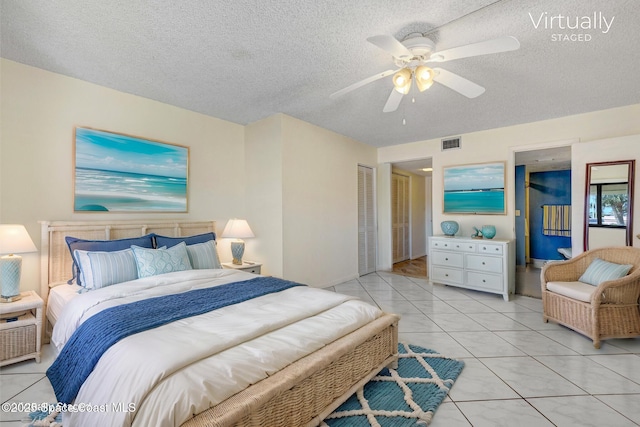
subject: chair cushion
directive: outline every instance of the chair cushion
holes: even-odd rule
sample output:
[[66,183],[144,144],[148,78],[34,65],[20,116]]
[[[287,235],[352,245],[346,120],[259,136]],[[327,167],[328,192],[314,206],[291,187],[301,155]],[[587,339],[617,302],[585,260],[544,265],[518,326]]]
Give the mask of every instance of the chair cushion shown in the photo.
[[572,282],[547,282],[546,286],[547,290],[570,298],[589,303],[592,295],[596,288],[589,284],[584,283],[580,281],[574,281]]
[[596,286],[603,282],[618,279],[626,276],[632,267],[632,265],[623,265],[610,262],[597,258],[595,258],[589,265],[586,270],[578,280],[581,282]]

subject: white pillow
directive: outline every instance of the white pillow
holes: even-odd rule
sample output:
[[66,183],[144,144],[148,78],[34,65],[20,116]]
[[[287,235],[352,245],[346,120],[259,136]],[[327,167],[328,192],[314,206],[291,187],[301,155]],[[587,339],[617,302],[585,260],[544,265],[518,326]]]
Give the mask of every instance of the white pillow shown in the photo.
[[195,244],[185,246],[193,269],[221,269],[222,267],[217,253],[216,240],[211,240],[206,242]]
[[132,249],[124,249],[124,250],[108,252],[75,250],[74,255],[79,265],[81,277],[82,286],[88,289],[97,289],[115,284],[137,279],[138,275],[134,255]]
[[142,278],[171,272],[188,270],[192,269],[187,252],[185,243],[182,242],[170,248],[150,249],[133,245],[131,248],[135,258],[135,262],[137,267],[138,277]]

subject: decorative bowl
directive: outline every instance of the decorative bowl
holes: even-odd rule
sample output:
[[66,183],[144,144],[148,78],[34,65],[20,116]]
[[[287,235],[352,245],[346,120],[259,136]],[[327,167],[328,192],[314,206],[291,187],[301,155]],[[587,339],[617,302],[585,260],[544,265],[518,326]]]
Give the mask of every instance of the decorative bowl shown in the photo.
[[441,222],[441,228],[443,232],[446,236],[454,236],[455,234],[459,229],[459,224],[455,221],[445,221]]
[[483,225],[481,230],[483,238],[491,239],[495,237],[496,233],[496,227],[492,225]]

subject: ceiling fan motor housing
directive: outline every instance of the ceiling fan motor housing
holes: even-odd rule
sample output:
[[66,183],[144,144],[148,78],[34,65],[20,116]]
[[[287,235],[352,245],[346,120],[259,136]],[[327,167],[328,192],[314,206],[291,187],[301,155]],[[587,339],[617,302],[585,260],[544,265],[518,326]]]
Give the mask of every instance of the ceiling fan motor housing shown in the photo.
[[396,65],[400,67],[415,67],[423,63],[428,60],[431,54],[435,49],[435,43],[431,40],[418,33],[409,35],[402,43],[412,54],[412,57],[405,57],[395,58]]

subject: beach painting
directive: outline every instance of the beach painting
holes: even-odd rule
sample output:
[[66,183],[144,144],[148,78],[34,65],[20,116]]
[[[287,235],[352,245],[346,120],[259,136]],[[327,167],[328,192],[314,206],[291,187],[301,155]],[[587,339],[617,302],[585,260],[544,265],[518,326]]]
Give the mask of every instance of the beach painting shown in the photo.
[[74,193],[74,212],[187,212],[187,192],[189,147],[182,146],[99,130],[77,127],[75,131],[75,170]]
[[505,162],[500,162],[468,165],[445,167],[443,171],[444,187],[444,213],[459,214],[506,214],[505,193]]

